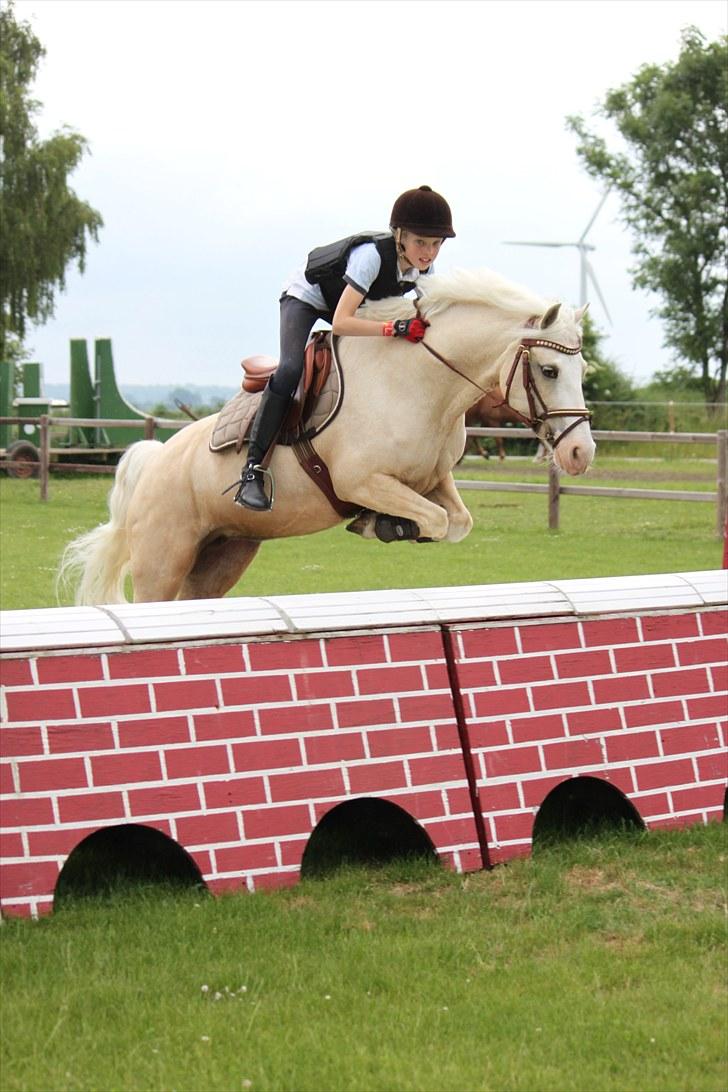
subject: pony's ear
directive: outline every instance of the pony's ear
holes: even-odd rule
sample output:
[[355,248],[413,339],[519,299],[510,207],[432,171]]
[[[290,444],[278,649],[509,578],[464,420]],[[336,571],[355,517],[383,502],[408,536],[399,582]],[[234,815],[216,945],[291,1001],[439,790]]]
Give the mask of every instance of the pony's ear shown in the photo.
[[581,307],[576,310],[574,314],[574,319],[577,324],[581,323],[589,307],[589,303],[587,302]]
[[561,305],[560,303],[556,303],[551,306],[542,318],[540,322],[540,328],[545,329],[551,326],[556,321]]

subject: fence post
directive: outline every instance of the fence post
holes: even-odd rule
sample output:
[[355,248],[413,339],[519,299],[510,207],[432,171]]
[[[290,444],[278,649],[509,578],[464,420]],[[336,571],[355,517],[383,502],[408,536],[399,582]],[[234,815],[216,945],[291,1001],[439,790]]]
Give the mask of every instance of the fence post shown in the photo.
[[50,455],[50,436],[49,419],[48,415],[41,415],[40,420],[40,456],[39,467],[40,489],[40,500],[44,502],[48,500],[49,469]]
[[548,485],[549,489],[548,494],[548,522],[549,530],[559,530],[560,502],[560,474],[552,458],[548,465],[549,470]]
[[144,438],[147,440],[154,440],[156,421],[153,416],[145,416],[144,427]]
[[717,449],[716,511],[716,534],[720,539],[726,535],[726,521],[728,517],[728,430],[719,430],[716,437]]

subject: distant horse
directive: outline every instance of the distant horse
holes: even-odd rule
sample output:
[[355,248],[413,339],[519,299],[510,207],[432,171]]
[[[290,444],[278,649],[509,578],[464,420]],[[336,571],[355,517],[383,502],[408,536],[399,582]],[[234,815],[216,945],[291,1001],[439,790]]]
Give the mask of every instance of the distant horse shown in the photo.
[[[421,279],[422,291],[417,303],[401,298],[364,304],[359,313],[368,318],[410,317],[418,311],[430,324],[422,343],[361,337],[341,338],[338,349],[346,392],[339,412],[316,438],[316,454],[328,466],[336,495],[361,513],[349,527],[365,537],[375,537],[377,512],[412,521],[418,539],[458,542],[470,532],[473,520],[455,488],[452,471],[465,446],[464,413],[481,396],[500,388],[508,405],[550,444],[558,468],[574,476],[587,470],[596,452],[582,395],[581,321],[584,311],[547,301],[489,271],[455,273]],[[120,462],[109,498],[110,521],[79,537],[65,551],[59,576],[77,585],[77,604],[124,602],[125,576],[130,573],[136,602],[220,597],[235,585],[264,540],[308,534],[330,528],[344,519],[300,466],[291,447],[276,446],[271,465],[276,484],[275,504],[271,511],[254,512],[235,505],[226,490],[239,475],[241,456],[231,449],[213,455],[208,448],[216,414],[186,426],[166,442],[142,441],[131,446]]]
[[[466,411],[465,418],[465,428],[500,428],[508,424],[521,423],[523,418],[501,399],[500,391],[482,395],[475,404]],[[484,445],[486,438],[478,436],[468,437],[464,455],[469,449],[488,458],[488,452]],[[499,460],[503,461],[505,457],[505,444],[503,436],[494,437],[498,453]]]

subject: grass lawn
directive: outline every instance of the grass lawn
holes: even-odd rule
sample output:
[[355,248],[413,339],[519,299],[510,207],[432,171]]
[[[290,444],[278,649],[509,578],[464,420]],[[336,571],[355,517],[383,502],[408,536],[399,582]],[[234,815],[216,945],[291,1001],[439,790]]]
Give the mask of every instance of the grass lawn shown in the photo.
[[[627,832],[539,847],[532,857],[486,872],[457,876],[422,861],[342,870],[283,891],[212,899],[201,889],[122,888],[105,898],[65,898],[54,915],[39,922],[8,920],[0,929],[0,1092],[169,1092],[401,1092],[643,1092],[727,1092],[726,825],[716,824],[679,831]],[[562,497],[562,527],[557,533],[546,528],[546,498],[541,495],[467,492],[476,528],[461,545],[364,543],[341,527],[314,537],[268,543],[233,594],[269,594],[496,582],[712,569],[721,565],[722,543],[716,537],[713,504]],[[52,479],[50,503],[39,504],[37,482],[0,480],[0,605],[8,609],[53,605],[56,563],[67,540],[104,519],[110,479]],[[664,474],[655,488],[713,488],[712,470],[652,459],[648,469]],[[526,465],[465,466],[467,472],[534,481]],[[648,487],[642,467],[613,463],[614,484]]]
[[107,899],[73,900],[42,922],[8,921],[0,931],[3,1092],[35,1090],[250,1090],[414,1091],[460,1090],[718,1092],[726,1088],[726,827],[716,824],[681,831],[619,834],[549,847],[491,872],[457,876],[428,863],[347,870],[279,892],[212,899],[198,892],[130,891]]
[[[561,526],[559,532],[548,531],[546,496],[535,494],[466,491],[463,496],[475,519],[474,532],[460,544],[378,543],[347,534],[343,525],[318,535],[263,544],[257,559],[231,594],[258,595],[508,582],[711,569],[721,567],[722,544],[715,534],[715,505],[695,502],[652,501],[568,496],[561,497]],[[0,479],[0,604],[5,610],[57,605],[53,580],[63,547],[74,535],[106,520],[106,497],[111,483],[109,478],[52,478],[48,504],[38,502],[38,482]],[[634,460],[605,456],[589,480],[595,484],[711,491],[714,487],[714,462],[655,458]],[[498,462],[470,458],[458,470],[458,476],[524,481],[545,480],[546,472],[527,459]]]

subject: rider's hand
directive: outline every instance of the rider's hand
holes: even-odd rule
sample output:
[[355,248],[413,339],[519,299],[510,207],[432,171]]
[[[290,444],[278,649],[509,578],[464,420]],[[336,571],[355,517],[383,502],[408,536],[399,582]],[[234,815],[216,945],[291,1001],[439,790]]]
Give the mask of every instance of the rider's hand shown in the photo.
[[401,319],[387,322],[383,324],[383,336],[399,337],[403,337],[411,342],[416,343],[422,340],[425,335],[426,329],[429,324],[427,321],[418,317],[411,319]]

